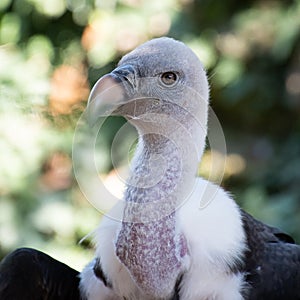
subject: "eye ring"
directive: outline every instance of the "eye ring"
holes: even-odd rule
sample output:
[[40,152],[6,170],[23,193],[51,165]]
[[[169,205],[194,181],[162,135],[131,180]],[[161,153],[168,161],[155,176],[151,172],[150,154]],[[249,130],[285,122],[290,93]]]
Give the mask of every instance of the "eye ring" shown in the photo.
[[174,72],[170,71],[166,72],[165,72],[160,75],[160,79],[163,85],[170,87],[175,85],[176,84],[178,79],[178,75]]

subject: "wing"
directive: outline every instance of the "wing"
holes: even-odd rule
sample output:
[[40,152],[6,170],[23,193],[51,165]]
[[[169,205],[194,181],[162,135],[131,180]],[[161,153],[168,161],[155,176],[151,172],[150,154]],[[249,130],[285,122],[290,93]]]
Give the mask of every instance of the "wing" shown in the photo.
[[252,300],[265,299],[277,300],[281,299],[300,300],[300,246],[295,244],[293,238],[276,228],[264,224],[256,220],[247,213],[242,212],[245,231],[247,235],[248,250],[246,254],[246,278],[251,287],[250,292],[247,298]]
[[4,258],[0,265],[0,300],[42,300],[40,299],[48,300],[66,300],[70,299],[75,300],[80,299],[79,284],[79,273],[66,265],[39,251],[28,248],[21,248],[16,250]]

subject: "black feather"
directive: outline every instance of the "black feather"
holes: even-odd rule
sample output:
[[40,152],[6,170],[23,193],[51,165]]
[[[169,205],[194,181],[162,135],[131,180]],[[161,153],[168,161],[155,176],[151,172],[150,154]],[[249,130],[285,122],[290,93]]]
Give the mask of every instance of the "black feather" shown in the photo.
[[40,251],[28,248],[20,248],[11,253],[3,259],[0,265],[0,300],[66,300],[70,299],[75,300],[80,299],[79,284],[79,273],[66,265],[41,252]]
[[244,228],[246,233],[248,249],[245,254],[245,265],[246,279],[250,286],[250,290],[246,299],[253,300],[282,300],[286,299],[293,300],[300,300],[300,246],[296,244],[292,237],[276,228],[267,225],[255,219],[242,210]]

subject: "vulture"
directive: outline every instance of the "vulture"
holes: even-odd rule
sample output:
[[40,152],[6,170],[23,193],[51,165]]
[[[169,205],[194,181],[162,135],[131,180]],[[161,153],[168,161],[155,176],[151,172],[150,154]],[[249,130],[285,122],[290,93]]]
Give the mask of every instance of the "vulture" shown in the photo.
[[0,265],[0,299],[76,299],[99,300],[227,300],[300,299],[300,248],[290,236],[278,229],[258,221],[241,209],[227,192],[216,185],[195,175],[206,144],[209,97],[209,85],[203,66],[193,51],[183,43],[167,37],[163,37],[148,41],[123,57],[113,71],[99,79],[92,90],[87,108],[90,126],[94,124],[101,115],[122,115],[136,128],[139,138],[136,150],[131,163],[130,172],[123,198],[116,206],[118,218],[112,218],[108,215],[103,217],[96,234],[96,246],[95,257],[80,273],[36,250],[30,249],[19,249],[7,256]]

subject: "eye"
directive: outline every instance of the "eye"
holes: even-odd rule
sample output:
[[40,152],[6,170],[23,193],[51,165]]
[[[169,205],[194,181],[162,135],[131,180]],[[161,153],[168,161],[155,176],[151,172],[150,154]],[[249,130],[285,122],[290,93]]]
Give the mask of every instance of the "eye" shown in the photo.
[[177,82],[177,78],[178,78],[177,74],[173,72],[164,72],[166,73],[162,73],[160,78],[161,78],[162,83],[167,86],[171,86],[173,85]]

